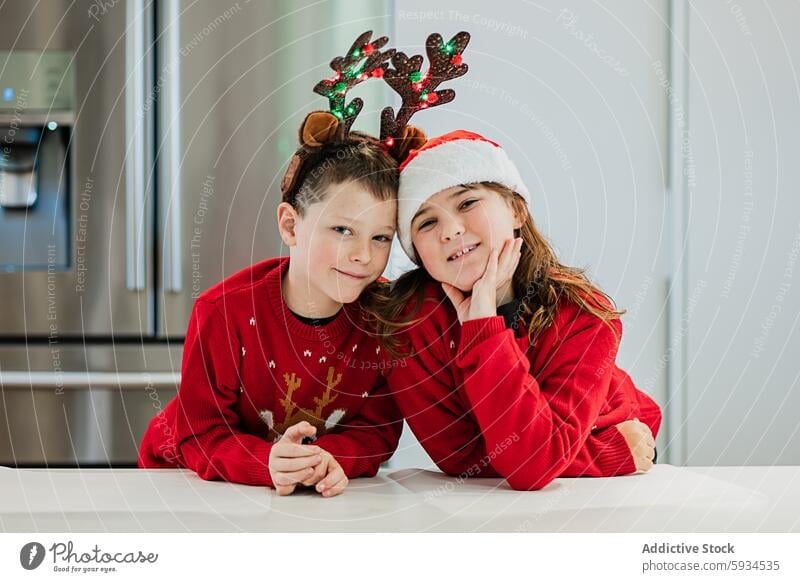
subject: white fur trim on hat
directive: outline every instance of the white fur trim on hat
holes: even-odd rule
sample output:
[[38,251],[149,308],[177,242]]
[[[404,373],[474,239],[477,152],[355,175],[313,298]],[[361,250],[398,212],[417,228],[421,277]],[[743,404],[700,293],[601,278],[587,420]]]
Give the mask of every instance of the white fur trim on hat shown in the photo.
[[518,193],[530,204],[530,195],[516,167],[501,147],[476,134],[461,131],[453,133],[454,139],[449,139],[445,136],[431,140],[418,151],[412,153],[407,162],[401,166],[398,196],[398,237],[402,247],[412,261],[418,262],[413,249],[410,230],[412,220],[422,204],[434,194],[454,186],[489,181],[498,183]]

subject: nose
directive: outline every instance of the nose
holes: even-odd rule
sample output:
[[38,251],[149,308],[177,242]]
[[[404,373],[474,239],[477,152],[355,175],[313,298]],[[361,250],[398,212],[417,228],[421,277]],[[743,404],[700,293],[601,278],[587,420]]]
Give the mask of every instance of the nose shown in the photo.
[[440,218],[440,226],[441,242],[449,242],[455,239],[463,236],[465,229],[463,223],[454,216],[450,215]]
[[369,240],[363,241],[353,241],[349,254],[349,258],[351,262],[362,264],[368,264],[371,259],[371,249]]

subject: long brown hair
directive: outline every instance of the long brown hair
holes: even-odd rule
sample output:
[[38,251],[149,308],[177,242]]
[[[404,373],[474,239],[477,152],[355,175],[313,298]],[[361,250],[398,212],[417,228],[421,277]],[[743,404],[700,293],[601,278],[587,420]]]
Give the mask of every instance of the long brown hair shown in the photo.
[[[526,323],[529,341],[532,345],[539,335],[553,323],[559,302],[564,299],[574,302],[582,310],[599,318],[617,334],[610,321],[620,318],[626,310],[617,310],[611,298],[588,280],[584,269],[566,266],[560,263],[551,245],[535,226],[525,201],[520,195],[494,181],[462,185],[468,189],[485,188],[500,195],[517,215],[523,218],[521,227],[516,235],[521,237],[523,241],[520,260],[512,279],[514,296],[520,300],[520,314]],[[376,326],[379,335],[391,354],[396,357],[407,355],[397,333],[420,321],[417,317],[424,301],[423,292],[424,286],[435,279],[421,266],[397,278],[389,297],[383,297],[375,304]]]

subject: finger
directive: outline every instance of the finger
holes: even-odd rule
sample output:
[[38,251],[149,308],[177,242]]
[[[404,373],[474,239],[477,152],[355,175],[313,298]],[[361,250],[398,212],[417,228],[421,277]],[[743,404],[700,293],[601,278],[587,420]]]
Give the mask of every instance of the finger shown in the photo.
[[521,258],[522,238],[517,238],[514,242],[513,246],[513,250],[511,256],[511,275],[515,272]]
[[301,484],[308,486],[312,486],[319,482],[320,480],[324,478],[328,471],[328,467],[329,463],[325,456],[319,464],[314,467],[311,476],[303,480]]
[[508,262],[503,273],[498,277],[502,280],[503,284],[512,279],[521,259],[521,250],[522,238],[517,238],[511,244],[511,252],[509,256]]
[[649,446],[655,446],[655,441],[650,430],[647,428],[642,429],[641,427],[637,427],[636,431],[636,435],[639,441],[640,442]]
[[274,458],[270,464],[270,468],[272,471],[284,473],[298,471],[309,467],[313,467],[320,463],[321,459],[320,455],[314,455],[316,456],[292,458]]
[[317,490],[321,493],[337,484],[341,479],[346,477],[340,465],[337,462],[336,465],[332,467],[326,476],[317,485]]
[[342,493],[346,488],[350,481],[345,477],[321,494],[325,497],[331,497],[336,496]]
[[311,467],[291,472],[276,472],[273,476],[273,484],[282,486],[293,485],[300,483],[304,480],[309,478],[314,472],[314,468],[309,468]]
[[496,281],[498,269],[499,253],[498,249],[492,249],[487,264],[484,274],[482,278],[486,283],[493,287]]
[[464,299],[464,294],[460,290],[453,286],[447,283],[442,283],[442,287],[445,293],[455,307],[459,307]]
[[295,487],[295,486],[291,485],[289,486],[281,486],[275,485],[276,493],[280,496],[285,496],[290,494],[294,491]]
[[516,243],[515,239],[507,239],[504,243],[500,252],[498,260],[498,282],[500,282],[507,278],[508,272],[513,262]]
[[310,476],[301,481],[302,484],[306,486],[313,486],[321,480],[325,475],[327,471],[327,468],[324,463],[321,463],[314,468],[312,468],[312,472]]
[[650,470],[653,466],[653,464],[651,460],[647,459],[643,459],[640,468],[641,471],[646,472]]
[[301,422],[291,426],[287,429],[282,438],[282,440],[288,440],[299,444],[305,436],[311,437],[315,435],[316,431],[316,427],[315,427],[306,421],[301,421]]
[[[342,471],[337,473],[332,473],[327,476],[325,480],[326,484],[320,492],[325,497],[331,497],[340,494],[348,486],[349,481]],[[331,478],[335,478],[335,481],[331,481]]]
[[283,442],[279,441],[278,443],[274,444],[270,454],[275,457],[286,457],[290,458],[317,455],[321,454],[321,448],[313,445],[302,445],[286,441]]
[[512,264],[518,253],[517,241],[520,239],[508,239],[505,243],[500,257],[502,265],[505,269],[511,264]]

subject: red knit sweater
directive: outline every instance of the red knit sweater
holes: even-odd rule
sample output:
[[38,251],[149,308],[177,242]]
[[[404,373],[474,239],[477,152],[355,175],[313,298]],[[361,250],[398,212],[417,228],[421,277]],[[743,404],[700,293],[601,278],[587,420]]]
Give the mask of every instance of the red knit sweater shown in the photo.
[[[605,323],[569,302],[561,302],[553,324],[541,333],[532,347],[525,332],[516,337],[500,315],[459,324],[455,311],[437,283],[427,286],[419,321],[401,335],[415,354],[402,360],[404,365],[391,367],[389,387],[414,434],[442,471],[454,476],[503,476],[514,489],[540,489],[559,476],[611,476],[635,472],[634,462],[624,437],[613,425],[638,416],[656,436],[662,416],[658,405],[635,387],[630,377],[615,364],[619,341]],[[623,324],[615,319],[612,324],[620,338]]]
[[209,289],[197,299],[189,323],[184,346],[181,385],[177,396],[151,421],[140,447],[139,466],[144,468],[185,467],[196,471],[201,478],[254,485],[272,485],[267,463],[273,441],[291,425],[305,419],[317,427],[317,445],[334,455],[349,478],[374,475],[395,450],[403,426],[401,417],[385,384],[385,359],[378,343],[363,330],[357,304],[346,305],[333,322],[320,326],[303,324],[289,311],[281,296],[281,277],[290,263],[286,258],[267,260],[245,269]]

